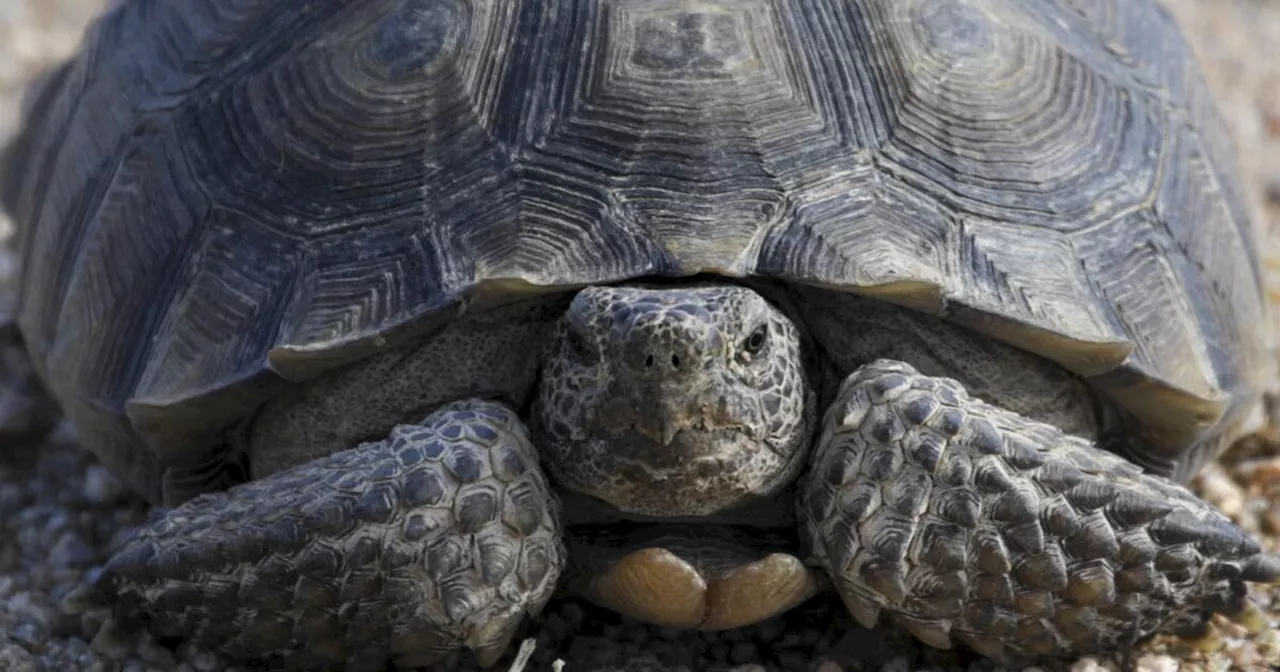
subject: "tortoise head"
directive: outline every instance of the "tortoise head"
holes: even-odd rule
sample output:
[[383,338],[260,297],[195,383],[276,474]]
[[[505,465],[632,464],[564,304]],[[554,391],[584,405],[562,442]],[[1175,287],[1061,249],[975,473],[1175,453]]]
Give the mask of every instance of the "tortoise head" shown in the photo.
[[709,516],[756,498],[774,495],[796,475],[808,451],[815,418],[815,396],[804,365],[800,331],[788,316],[752,289],[730,285],[700,284],[674,287],[627,286],[589,287],[578,293],[559,323],[540,380],[532,422],[549,470],[563,487],[601,499],[622,512],[649,517]]

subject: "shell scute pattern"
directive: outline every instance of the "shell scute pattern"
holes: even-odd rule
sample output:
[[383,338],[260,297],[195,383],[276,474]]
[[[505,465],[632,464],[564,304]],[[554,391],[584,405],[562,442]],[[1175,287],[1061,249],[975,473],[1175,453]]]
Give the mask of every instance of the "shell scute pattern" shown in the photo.
[[[1232,422],[1257,389],[1264,346],[1248,326],[1262,314],[1254,237],[1235,189],[1229,149],[1184,39],[1153,3],[980,0],[754,0],[732,4],[605,0],[561,5],[520,0],[317,2],[306,12],[260,1],[127,3],[99,24],[40,123],[49,134],[25,152],[31,168],[13,189],[17,218],[35,223],[23,244],[26,257],[75,260],[64,264],[26,264],[20,322],[48,379],[76,416],[101,429],[104,459],[149,496],[181,446],[231,421],[290,381],[366,355],[379,338],[417,334],[490,286],[562,286],[704,271],[765,276],[856,289],[940,314],[1060,362],[1108,390],[1151,426],[1159,467],[1182,457],[1189,474],[1215,445],[1183,451],[1225,412]],[[150,442],[160,460],[130,454]]]

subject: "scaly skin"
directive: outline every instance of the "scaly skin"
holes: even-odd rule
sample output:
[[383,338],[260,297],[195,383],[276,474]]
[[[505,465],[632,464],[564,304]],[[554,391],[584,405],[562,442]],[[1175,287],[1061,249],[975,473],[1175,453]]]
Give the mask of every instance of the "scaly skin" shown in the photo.
[[535,400],[530,424],[550,474],[560,486],[601,499],[628,515],[701,517],[718,513],[752,498],[769,498],[791,483],[805,463],[816,418],[816,397],[802,359],[800,331],[787,316],[751,289],[727,285],[693,285],[675,288],[588,287],[577,294],[559,325]]
[[[592,600],[653,623],[709,629],[743,626],[789,608],[826,584],[823,567],[857,619],[870,626],[883,613],[934,647],[962,642],[991,657],[1086,654],[1121,647],[1154,632],[1194,628],[1211,612],[1243,605],[1245,582],[1276,580],[1280,564],[1259,552],[1257,543],[1189,491],[1043,422],[975,400],[952,378],[926,376],[900,360],[863,361],[844,381],[818,428],[820,374],[790,314],[747,287],[708,284],[673,287],[592,287],[578,293],[556,328],[531,406],[528,435],[514,411],[499,403],[473,400],[446,404],[418,425],[397,427],[388,439],[293,465],[227,492],[199,497],[155,519],[110,562],[98,587],[122,621],[147,621],[156,634],[182,636],[237,658],[264,658],[286,667],[377,669],[389,659],[413,666],[451,649],[471,648],[483,664],[496,662],[523,617],[542,610],[567,563],[560,506],[540,470],[539,459],[559,488],[584,500],[574,513],[590,513],[594,501],[611,515],[655,522],[649,537],[625,539],[600,553],[574,544],[574,585]],[[761,504],[776,510],[795,506],[812,557],[808,567],[786,548],[734,550],[737,535],[670,525],[675,520],[707,526],[757,524],[747,511]],[[787,486],[799,482],[799,499],[786,500]],[[573,537],[589,545],[609,535]]]
[[201,496],[151,521],[106,565],[98,589],[109,596],[119,622],[145,621],[155,635],[183,637],[236,658],[262,658],[289,669],[381,670],[389,659],[404,667],[426,664],[445,651],[472,648],[482,665],[495,662],[526,615],[539,613],[551,596],[565,562],[558,506],[548,487],[521,421],[507,407],[489,401],[464,401],[445,405],[417,425],[396,426],[387,440],[366,444],[218,493]]
[[882,360],[864,366],[846,380],[824,420],[811,473],[806,476],[799,512],[817,559],[831,573],[846,604],[862,625],[872,627],[882,611],[927,644],[948,649],[957,640],[994,659],[1024,656],[1075,656],[1124,646],[1157,632],[1195,630],[1212,611],[1240,609],[1246,598],[1245,581],[1273,581],[1280,575],[1275,559],[1260,554],[1259,543],[1187,489],[1153,476],[1084,440],[972,398],[952,379],[924,376],[905,363]]

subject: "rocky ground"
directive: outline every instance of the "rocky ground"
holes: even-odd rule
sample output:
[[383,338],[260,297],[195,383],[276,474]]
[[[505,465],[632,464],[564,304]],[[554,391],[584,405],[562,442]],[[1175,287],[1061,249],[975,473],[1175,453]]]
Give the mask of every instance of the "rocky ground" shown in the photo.
[[[102,613],[68,616],[59,606],[60,599],[103,559],[114,540],[144,517],[143,507],[77,446],[71,431],[63,426],[39,450],[9,451],[0,457],[0,670],[215,670],[227,667],[207,653],[106,634],[90,645],[103,622]],[[785,617],[754,628],[710,637],[641,627],[571,601],[558,602],[527,633],[534,652],[525,669],[724,669],[896,670],[994,670],[996,666],[951,652],[923,650],[891,630],[868,632],[850,624],[838,603],[820,598]],[[1258,223],[1276,240],[1268,266],[1280,301],[1280,59],[1273,56],[1280,41],[1280,3],[1273,0],[1167,0],[1195,43],[1240,150],[1240,161]],[[85,21],[105,0],[0,0],[0,140],[15,128],[21,82],[73,49]],[[1280,589],[1256,589],[1254,597],[1263,611],[1236,623],[1221,619],[1211,637],[1192,642],[1171,638],[1156,639],[1131,653],[1127,664],[1145,671],[1264,669],[1280,666]],[[1196,489],[1280,552],[1280,424],[1260,413],[1258,430],[1197,480]],[[1087,659],[1050,668],[1076,671],[1121,669],[1126,661]],[[0,237],[9,225],[0,218]],[[8,272],[0,259],[0,277]]]

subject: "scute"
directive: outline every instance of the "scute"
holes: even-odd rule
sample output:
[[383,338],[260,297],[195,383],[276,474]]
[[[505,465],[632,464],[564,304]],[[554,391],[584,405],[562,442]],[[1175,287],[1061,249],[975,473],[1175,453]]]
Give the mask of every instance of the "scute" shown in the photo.
[[107,15],[89,32],[88,46],[34,105],[33,124],[16,145],[4,192],[22,232],[25,297],[18,317],[42,372],[70,414],[102,432],[98,453],[134,486],[156,500],[159,470],[192,459],[189,447],[280,389],[434,327],[458,312],[537,292],[651,275],[766,276],[876,296],[955,320],[1060,362],[1111,393],[1150,427],[1159,462],[1192,473],[1258,394],[1265,371],[1257,242],[1235,184],[1233,156],[1184,38],[1154,2],[1127,0],[632,0],[324,0],[302,4],[243,0],[136,0]]
[[448,59],[442,57],[444,53],[455,52],[464,41],[461,28],[466,25],[469,12],[465,3],[454,0],[420,0],[416,2],[405,2],[393,12],[380,20],[374,33],[368,41],[370,59],[385,68],[388,75],[398,78]]

